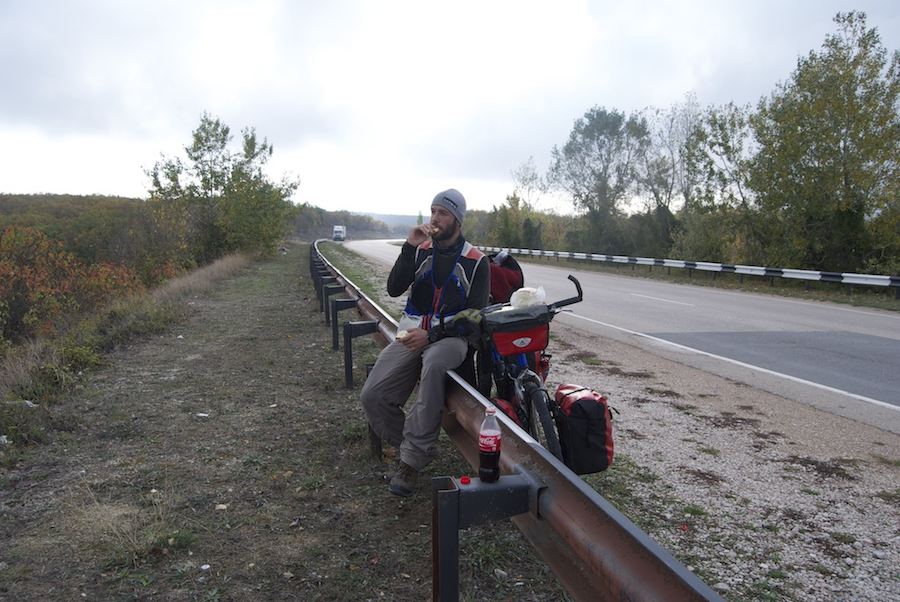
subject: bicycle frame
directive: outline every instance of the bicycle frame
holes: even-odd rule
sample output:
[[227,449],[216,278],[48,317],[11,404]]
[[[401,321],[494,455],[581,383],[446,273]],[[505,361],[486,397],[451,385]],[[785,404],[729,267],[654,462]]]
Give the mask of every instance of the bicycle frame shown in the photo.
[[[513,418],[528,432],[537,439],[538,420],[534,413],[533,393],[537,390],[545,391],[545,379],[549,371],[549,355],[544,353],[549,332],[549,324],[562,307],[583,300],[580,284],[571,274],[569,278],[575,285],[578,295],[547,305],[519,310],[518,314],[510,312],[511,322],[494,314],[493,324],[487,328],[489,346],[492,363],[492,374],[498,389],[498,395],[516,414]],[[555,420],[553,404],[546,403],[548,407],[543,419],[546,423],[540,427],[546,430],[547,411]],[[499,311],[505,304],[486,308],[482,312],[483,316]],[[532,354],[535,359],[535,366],[542,374],[538,373],[529,366],[528,359]],[[525,352],[515,353],[515,347],[526,348]],[[502,341],[495,337],[502,333]],[[501,406],[502,410],[509,412]]]
[[534,435],[534,422],[535,418],[530,404],[526,402],[526,387],[529,382],[538,388],[544,387],[544,382],[538,374],[526,367],[518,375],[513,378],[513,389],[515,400],[515,404],[518,408],[522,408],[527,418],[527,423],[525,427],[530,434]]

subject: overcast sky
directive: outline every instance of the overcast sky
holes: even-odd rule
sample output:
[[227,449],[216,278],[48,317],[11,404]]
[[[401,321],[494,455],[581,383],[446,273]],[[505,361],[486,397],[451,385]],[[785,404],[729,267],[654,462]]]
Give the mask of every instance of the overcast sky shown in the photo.
[[531,157],[542,172],[547,167],[553,145],[564,145],[574,121],[595,104],[628,112],[649,106],[667,108],[693,93],[701,105],[755,103],[789,77],[798,58],[820,48],[837,11],[864,10],[889,51],[900,45],[900,4],[897,0],[523,1],[392,1],[0,0],[0,192],[100,194],[146,197],[149,182],[144,172],[163,156],[181,156],[204,111],[228,124],[235,134],[248,125],[275,146],[268,174],[277,181],[285,174],[302,180],[294,200],[333,210],[414,214],[427,208],[434,193],[452,186],[464,192],[470,208],[491,209],[514,189],[511,172]]

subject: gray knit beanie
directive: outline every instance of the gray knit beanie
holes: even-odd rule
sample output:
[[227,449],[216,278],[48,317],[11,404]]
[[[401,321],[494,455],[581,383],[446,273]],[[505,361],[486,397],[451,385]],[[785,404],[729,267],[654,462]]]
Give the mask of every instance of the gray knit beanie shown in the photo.
[[466,203],[465,199],[461,193],[455,189],[451,189],[438,193],[434,198],[431,205],[438,205],[447,209],[456,219],[462,225],[466,211]]

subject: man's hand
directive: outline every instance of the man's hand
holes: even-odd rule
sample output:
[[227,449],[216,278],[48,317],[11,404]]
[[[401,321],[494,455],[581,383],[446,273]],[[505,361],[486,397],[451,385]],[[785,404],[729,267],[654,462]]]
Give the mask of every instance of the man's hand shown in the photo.
[[427,240],[431,236],[435,229],[428,223],[424,223],[411,229],[406,242],[413,246],[418,246]]
[[426,346],[428,345],[428,332],[422,329],[416,328],[406,331],[406,335],[402,337],[398,336],[397,341],[404,345],[408,350],[413,352],[420,351]]

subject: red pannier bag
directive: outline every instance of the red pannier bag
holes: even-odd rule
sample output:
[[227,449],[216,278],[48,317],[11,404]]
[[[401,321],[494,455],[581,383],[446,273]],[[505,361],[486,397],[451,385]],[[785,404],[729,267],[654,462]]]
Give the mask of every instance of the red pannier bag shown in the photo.
[[497,407],[520,427],[522,426],[522,421],[515,407],[510,402],[505,399],[497,397],[493,397],[491,401]]
[[556,389],[555,400],[557,405],[556,420],[564,462],[576,474],[588,474],[604,471],[613,463],[614,445],[612,429],[612,414],[606,398],[596,391],[575,384],[562,384]]

